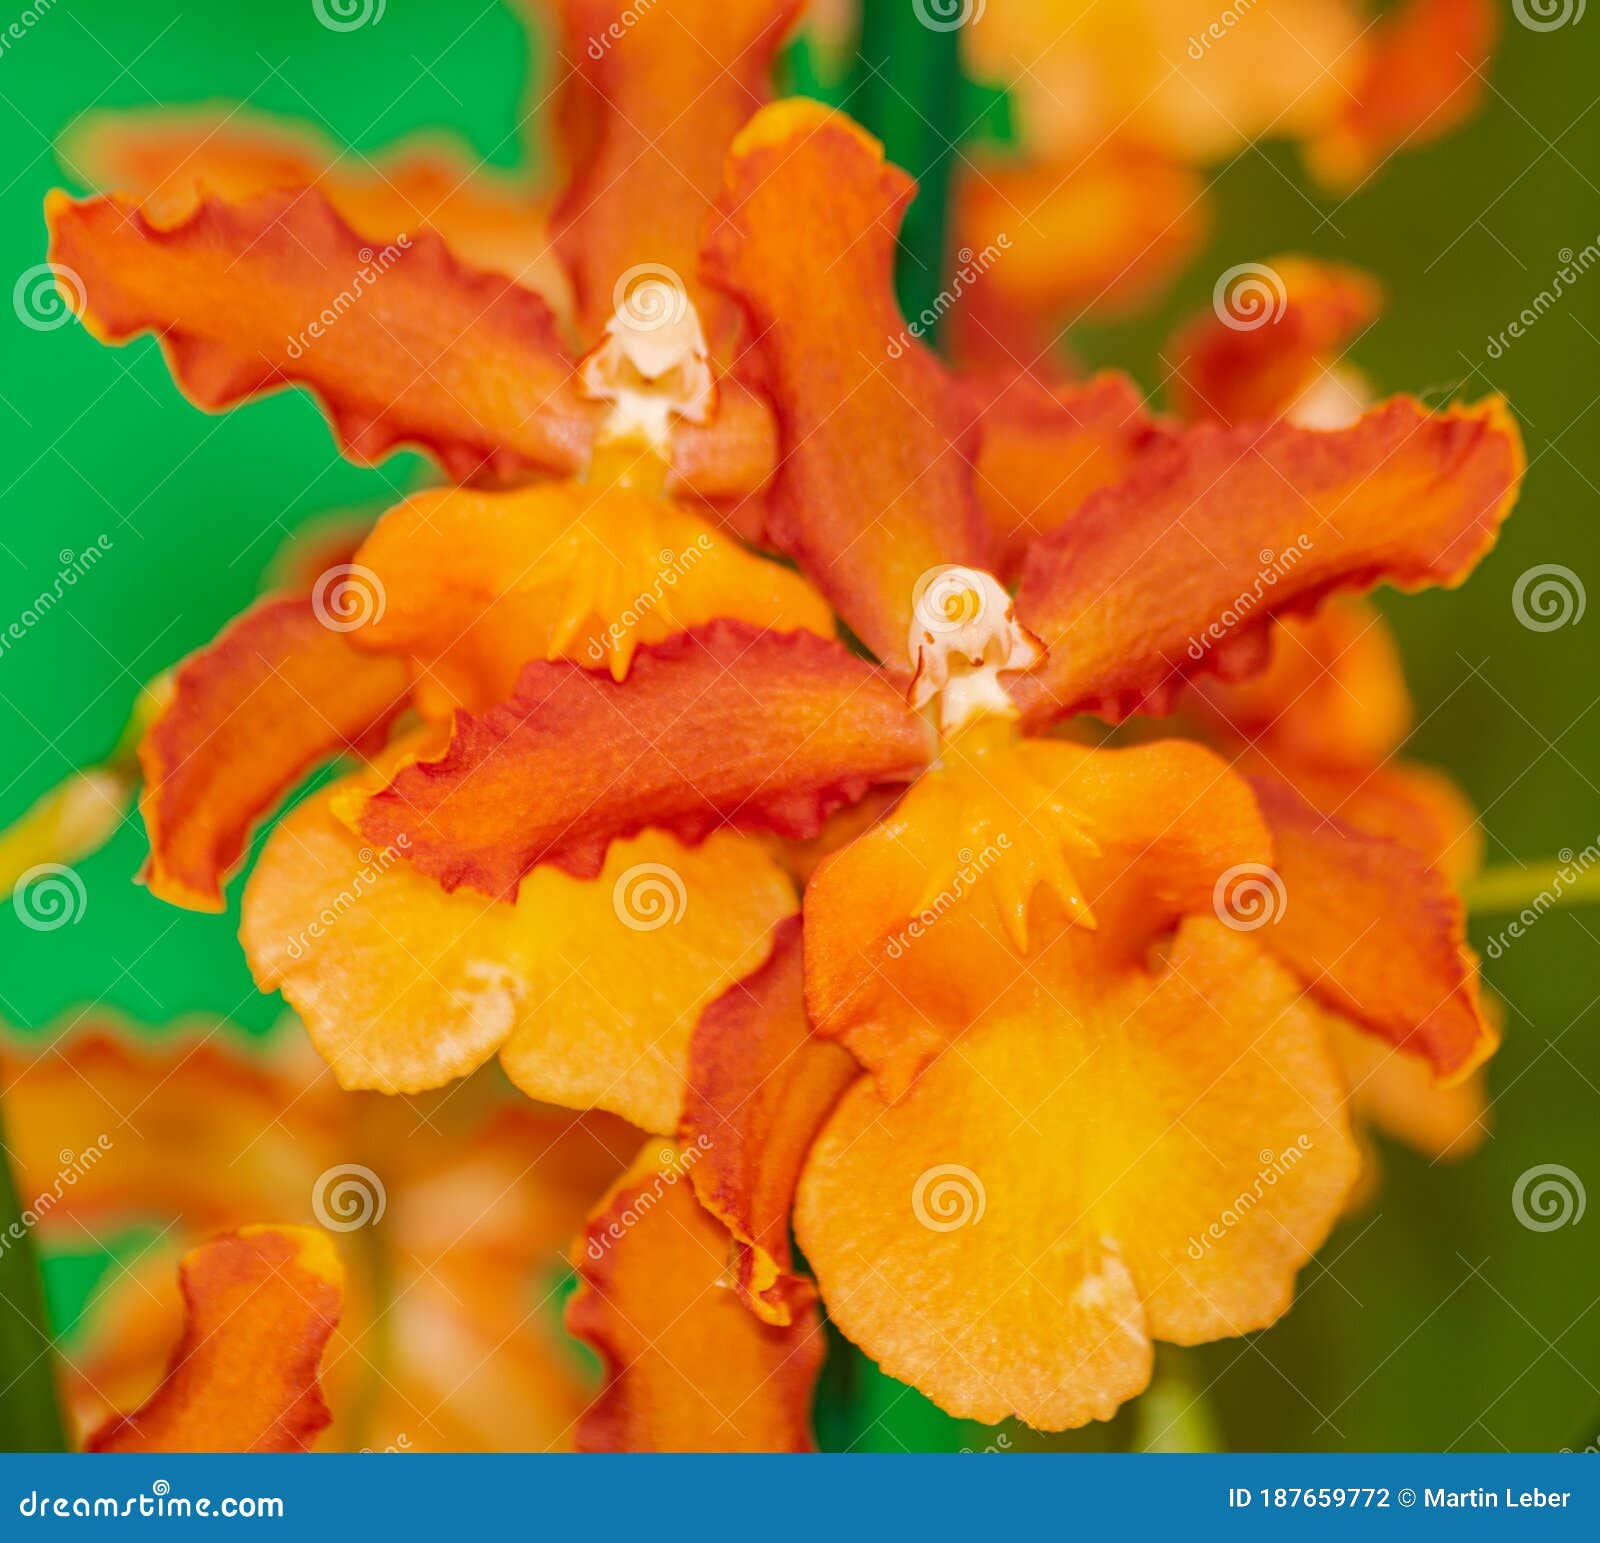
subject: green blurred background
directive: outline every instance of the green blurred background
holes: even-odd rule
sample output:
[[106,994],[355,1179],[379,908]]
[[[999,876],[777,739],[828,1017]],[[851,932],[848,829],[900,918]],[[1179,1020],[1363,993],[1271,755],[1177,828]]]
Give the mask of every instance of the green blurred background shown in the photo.
[[[1466,588],[1392,604],[1421,712],[1409,752],[1452,769],[1482,810],[1491,863],[1531,862],[1600,841],[1600,711],[1596,711],[1599,612],[1553,633],[1526,630],[1512,613],[1512,583],[1533,564],[1563,564],[1592,591],[1600,578],[1600,266],[1495,361],[1485,344],[1550,284],[1564,257],[1600,240],[1600,16],[1545,34],[1518,25],[1509,7],[1485,112],[1445,143],[1399,157],[1347,203],[1309,188],[1289,147],[1253,147],[1216,173],[1217,236],[1173,294],[1138,322],[1073,335],[1087,359],[1122,364],[1159,388],[1158,346],[1176,317],[1208,303],[1214,276],[1235,263],[1300,250],[1364,265],[1383,278],[1392,303],[1352,356],[1383,390],[1507,394],[1525,429],[1531,464],[1524,498],[1499,547]],[[1510,1208],[1514,1180],[1533,1164],[1562,1163],[1600,1191],[1600,909],[1551,913],[1485,971],[1509,1007],[1505,1047],[1491,1065],[1495,1134],[1465,1166],[1435,1168],[1389,1147],[1382,1193],[1304,1272],[1296,1309],[1273,1331],[1199,1351],[1188,1364],[1231,1448],[1576,1449],[1600,1442],[1600,1215],[1546,1234],[1524,1229]],[[0,312],[0,627],[19,616],[64,560],[107,537],[111,549],[60,605],[0,656],[0,824],[113,744],[142,682],[215,634],[253,595],[282,536],[321,511],[390,501],[424,475],[417,457],[399,454],[375,471],[343,464],[310,401],[287,393],[220,417],[204,417],[179,397],[152,341],[104,350],[73,324],[41,333]],[[309,0],[242,0],[218,9],[144,0],[61,0],[0,55],[0,280],[7,284],[44,259],[41,198],[64,179],[52,142],[84,110],[235,99],[315,124],[336,141],[370,152],[417,128],[447,127],[494,165],[516,166],[528,152],[516,128],[529,70],[522,26],[507,8],[474,0],[392,0],[380,24],[341,34],[318,24]],[[159,1025],[199,1012],[262,1031],[281,1008],[254,992],[234,939],[237,916],[194,916],[160,905],[130,881],[144,854],[137,821],[80,868],[89,903],[77,924],[39,934],[0,908],[0,1017],[30,1030],[92,1003]],[[984,1448],[995,1435],[953,1422],[855,1357],[836,1353],[825,1378],[821,1427],[827,1445],[875,1449]],[[50,1279],[58,1319],[72,1314],[87,1276],[55,1268]],[[1052,1444],[1126,1442],[1122,1426]],[[1504,919],[1474,919],[1479,947]],[[1040,1440],[1008,1432],[1012,1451]]]

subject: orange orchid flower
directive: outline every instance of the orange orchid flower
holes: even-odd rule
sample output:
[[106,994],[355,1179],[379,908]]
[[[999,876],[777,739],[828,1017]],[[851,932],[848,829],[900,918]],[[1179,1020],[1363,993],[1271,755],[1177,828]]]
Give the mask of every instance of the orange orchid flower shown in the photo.
[[1127,311],[1162,290],[1203,244],[1212,229],[1205,172],[1263,137],[1299,141],[1315,179],[1342,197],[1364,182],[1389,157],[1439,139],[1471,116],[1484,96],[1486,69],[1498,39],[1500,17],[1491,0],[1407,0],[1379,17],[1368,0],[1271,0],[1220,9],[1206,0],[1128,0],[1111,7],[1085,0],[1022,0],[989,9],[961,34],[973,76],[1010,91],[1020,150],[976,156],[958,180],[954,240],[964,280],[956,331],[964,357],[1039,365],[1057,323],[1073,315]]
[[[591,1214],[575,1248],[574,1327],[600,1349],[608,1378],[582,1438],[592,1446],[804,1446],[820,1305],[867,1354],[956,1414],[1060,1429],[1107,1417],[1148,1383],[1154,1340],[1188,1344],[1266,1327],[1288,1308],[1296,1275],[1338,1218],[1357,1173],[1339,1036],[1403,1048],[1444,1080],[1467,1078],[1495,1046],[1445,871],[1389,832],[1328,820],[1298,787],[1180,736],[1112,750],[1086,720],[1162,714],[1269,668],[1278,623],[1378,585],[1460,584],[1493,542],[1523,472],[1519,433],[1499,400],[1435,411],[1398,396],[1333,429],[1257,414],[1160,424],[1120,376],[1071,387],[949,372],[900,318],[890,282],[896,227],[914,188],[849,119],[806,101],[756,106],[789,6],[743,0],[687,48],[673,42],[699,4],[641,11],[630,45],[581,64],[563,111],[577,154],[555,215],[583,356],[546,300],[421,233],[307,344],[329,272],[356,271],[361,237],[322,193],[279,189],[163,222],[117,198],[51,203],[54,254],[81,278],[84,320],[107,341],[159,330],[179,383],[210,408],[289,381],[318,391],[347,452],[361,459],[415,441],[471,486],[424,492],[387,514],[347,566],[260,603],[182,667],[142,750],[152,889],[177,903],[214,906],[252,828],[315,763],[346,753],[363,763],[279,824],[245,890],[243,942],[260,985],[285,992],[342,1086],[415,1094],[499,1058],[518,1087],[540,1101],[618,1114],[659,1136]],[[631,179],[642,124],[670,128],[681,199]],[[816,1282],[796,1276],[790,1216]],[[573,3],[579,31],[610,8]]]

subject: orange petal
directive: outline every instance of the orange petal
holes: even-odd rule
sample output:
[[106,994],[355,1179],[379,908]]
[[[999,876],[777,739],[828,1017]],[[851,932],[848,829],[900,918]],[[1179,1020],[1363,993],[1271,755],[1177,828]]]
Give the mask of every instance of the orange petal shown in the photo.
[[1482,1068],[1456,1084],[1440,1086],[1426,1058],[1388,1044],[1340,1018],[1329,1016],[1331,1041],[1350,1089],[1352,1109],[1357,1118],[1413,1148],[1429,1160],[1459,1160],[1476,1151],[1489,1132],[1489,1105],[1486,1083]]
[[982,417],[982,445],[977,464],[978,493],[990,528],[998,574],[1010,578],[1033,539],[1063,527],[1093,493],[1128,476],[1142,459],[1170,442],[1172,435],[1149,415],[1136,384],[1119,372],[1105,372],[1086,382],[1047,387],[1030,374],[1011,374],[970,383],[975,408]]
[[1237,291],[1220,294],[1219,302],[1187,323],[1167,344],[1163,359],[1173,373],[1171,388],[1174,405],[1186,418],[1233,424],[1276,417],[1290,410],[1323,371],[1376,319],[1382,304],[1381,288],[1367,274],[1345,265],[1295,257],[1279,257],[1266,264],[1244,264],[1239,283],[1261,283],[1260,306],[1245,313],[1246,298]]
[[786,1328],[763,1323],[725,1286],[724,1271],[731,1238],[696,1199],[692,1184],[684,1181],[700,1150],[650,1142],[592,1217],[572,1253],[582,1284],[568,1306],[568,1327],[595,1348],[606,1365],[606,1386],[579,1426],[579,1448],[602,1451],[809,1451],[811,1393],[824,1351],[814,1307],[799,1313]]
[[317,1379],[323,1352],[339,1318],[344,1274],[327,1234],[308,1228],[255,1226],[222,1235],[185,1255],[179,1271],[186,1312],[185,1331],[163,1384],[142,1408],[109,1421],[87,1443],[89,1451],[135,1453],[227,1452],[300,1452],[332,1419]]
[[644,1128],[673,1132],[680,1116],[691,1032],[701,1009],[764,959],[773,927],[795,907],[792,886],[757,844],[722,831],[690,851],[658,831],[615,843],[592,883],[546,866],[526,878],[513,905],[444,890],[388,849],[375,852],[333,815],[334,789],[295,808],[270,838],[245,890],[241,940],[260,988],[283,990],[342,1086],[396,1092],[439,1086],[480,1066],[498,1051],[511,1079],[530,1096],[573,1107],[611,1109]]
[[985,567],[986,543],[969,464],[972,419],[955,384],[925,345],[902,322],[892,283],[898,221],[915,188],[909,178],[884,162],[882,147],[844,116],[795,98],[764,109],[735,140],[728,162],[726,187],[707,237],[705,264],[710,278],[744,303],[755,329],[755,349],[775,405],[782,456],[768,496],[767,534],[780,549],[795,557],[859,637],[892,669],[904,668],[914,586],[925,570],[949,562]]
[[1271,846],[1246,784],[1199,746],[1176,741],[1118,751],[1099,751],[1052,740],[991,745],[962,738],[945,746],[940,760],[876,827],[821,865],[805,891],[807,1004],[818,1034],[839,1038],[875,1073],[886,1098],[897,1099],[940,1050],[1001,1003],[1035,989],[1036,956],[1055,948],[1085,952],[1086,969],[1116,931],[1123,953],[1138,959],[1184,911],[1211,915],[1218,878],[1238,864],[1266,862]]
[[836,643],[805,632],[761,633],[740,622],[719,621],[638,652],[626,683],[563,662],[528,664],[513,697],[481,717],[459,714],[444,758],[405,766],[359,813],[360,829],[374,844],[399,847],[416,867],[452,890],[464,883],[491,895],[515,895],[519,881],[539,863],[552,863],[582,878],[597,874],[609,842],[651,826],[664,827],[691,844],[721,825],[813,836],[833,809],[858,799],[875,784],[910,780],[931,755],[929,732],[888,680]]
[[1341,111],[1309,141],[1305,153],[1312,173],[1333,188],[1348,191],[1369,177],[1388,156],[1403,149],[1425,145],[1451,132],[1475,112],[1486,94],[1485,74],[1499,37],[1500,17],[1491,0],[1408,0],[1380,18],[1369,41],[1364,67]]
[[579,399],[550,308],[541,297],[501,277],[462,265],[429,230],[373,251],[316,190],[265,193],[238,205],[205,199],[181,223],[160,227],[124,200],[103,197],[77,202],[55,192],[47,200],[52,262],[64,270],[70,300],[93,336],[116,345],[149,330],[160,334],[174,377],[196,405],[215,412],[282,385],[305,385],[319,398],[345,453],[362,464],[378,461],[402,443],[424,447],[458,481],[484,470],[502,476],[537,469],[568,474],[584,465],[592,435],[592,406]]
[[399,661],[361,654],[349,646],[339,589],[358,606],[375,602],[360,572],[333,578],[318,597],[286,596],[258,603],[177,669],[169,702],[139,746],[146,784],[140,803],[152,847],[144,879],[158,897],[189,909],[222,910],[221,882],[243,854],[253,826],[316,764],[353,748],[393,718],[407,698],[407,673]]
[[836,1325],[890,1374],[914,1385],[952,1414],[992,1422],[1012,1414],[1043,1430],[1108,1418],[1149,1382],[1152,1338],[1189,1344],[1266,1327],[1289,1307],[1295,1274],[1335,1223],[1357,1166],[1344,1117],[1344,1091],[1317,1013],[1255,941],[1206,917],[1182,921],[1159,968],[1103,957],[1092,976],[1039,961],[1047,986],[1024,1011],[987,1016],[893,1105],[865,1077],[846,1095],[813,1148],[799,1185],[795,1231]]
[[640,264],[665,267],[684,283],[715,346],[727,307],[697,285],[700,232],[720,184],[728,146],[745,120],[769,97],[771,62],[798,7],[798,0],[680,0],[659,9],[612,0],[564,0],[564,68],[571,75],[565,89],[581,99],[582,143],[570,147],[574,175],[555,207],[559,247],[573,274],[584,335],[595,337],[618,304],[613,291],[624,272]]
[[1274,836],[1274,864],[1283,896],[1261,937],[1325,1004],[1392,1043],[1426,1058],[1440,1077],[1459,1081],[1494,1052],[1499,1037],[1480,1009],[1476,959],[1466,947],[1464,909],[1449,881],[1406,846],[1351,830],[1323,817],[1285,784],[1263,776],[1251,782]]
[[953,266],[964,278],[955,312],[958,353],[963,362],[1031,369],[1038,364],[1064,323],[1092,315],[1106,319],[1138,308],[1163,291],[1208,237],[1211,221],[1204,179],[1180,160],[1118,140],[1067,159],[1034,161],[1018,165],[980,163],[956,179],[953,221],[958,247]]
[[720,616],[774,629],[806,628],[831,637],[833,620],[825,604],[794,571],[758,557],[680,505],[615,487],[546,483],[504,494],[454,489],[419,493],[386,514],[357,556],[378,577],[387,602],[352,638],[360,647],[407,654],[424,677],[431,696],[481,712],[513,694],[522,666],[530,659],[565,659],[623,680],[639,645],[655,643]]
[[1016,690],[1035,724],[1072,711],[1092,711],[1114,720],[1134,711],[1166,711],[1181,680],[1205,668],[1234,679],[1266,664],[1268,621],[1281,610],[1306,610],[1332,592],[1388,582],[1404,589],[1460,583],[1491,545],[1515,498],[1525,461],[1519,432],[1499,398],[1431,414],[1413,399],[1399,396],[1338,431],[1307,430],[1288,423],[1191,430],[1170,452],[1155,456],[1133,477],[1091,498],[1076,518],[1029,549],[1017,598],[1019,619],[1049,647],[1049,656]]
[[1360,769],[1375,767],[1393,752],[1411,730],[1413,713],[1398,648],[1390,627],[1374,604],[1362,597],[1336,596],[1310,617],[1287,617],[1274,628],[1270,662],[1259,674],[1233,682],[1202,676],[1193,682],[1182,705],[1205,723],[1260,745],[1269,760],[1284,765]]
[[475,267],[504,275],[545,296],[559,316],[570,312],[569,282],[553,251],[535,187],[525,178],[477,163],[455,144],[430,136],[405,140],[373,158],[341,151],[311,128],[237,106],[91,112],[72,126],[63,142],[62,161],[99,190],[133,196],[153,223],[168,226],[184,221],[207,195],[237,204],[264,192],[315,186],[352,228],[379,245],[426,227],[438,231],[456,256]]
[[788,1217],[800,1168],[817,1129],[860,1068],[845,1050],[812,1037],[803,999],[800,918],[795,916],[779,926],[771,955],[760,970],[735,985],[703,1011],[693,1039],[683,1129],[685,1141],[704,1152],[691,1171],[699,1202],[730,1230],[737,1245],[737,1283],[742,1297],[763,1320],[783,1327],[813,1298],[809,1284],[793,1280]]

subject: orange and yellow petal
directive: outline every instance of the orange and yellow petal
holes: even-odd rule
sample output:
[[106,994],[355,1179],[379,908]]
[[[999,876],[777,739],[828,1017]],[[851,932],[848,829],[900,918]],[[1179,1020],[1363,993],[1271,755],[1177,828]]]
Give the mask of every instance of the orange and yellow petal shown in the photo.
[[1092,494],[1129,476],[1140,461],[1171,441],[1171,434],[1149,414],[1139,388],[1124,374],[1107,371],[1081,383],[1046,385],[1031,375],[1019,373],[972,381],[970,389],[982,420],[982,444],[977,463],[977,488],[990,530],[996,573],[1011,578],[1031,541],[1066,525]]
[[185,1255],[179,1271],[187,1322],[164,1383],[140,1409],[111,1419],[87,1443],[88,1451],[135,1453],[226,1452],[304,1452],[332,1419],[318,1382],[322,1356],[340,1316],[344,1274],[328,1235],[311,1228],[251,1226],[220,1236]]
[[796,98],[763,109],[737,137],[728,158],[725,188],[706,237],[705,264],[711,280],[741,301],[754,327],[753,347],[775,407],[781,459],[767,495],[766,536],[798,562],[852,629],[891,669],[903,669],[915,582],[929,569],[948,562],[984,566],[987,542],[971,476],[972,417],[954,380],[901,317],[892,282],[899,219],[914,190],[911,180],[884,161],[882,147],[845,116]]
[[813,1306],[782,1327],[760,1321],[723,1282],[731,1239],[725,1227],[700,1205],[688,1176],[698,1149],[651,1142],[597,1210],[572,1250],[581,1285],[568,1307],[568,1327],[596,1349],[605,1364],[606,1384],[579,1427],[579,1448],[594,1451],[798,1452],[811,1450],[810,1404],[825,1345]]
[[831,637],[832,616],[819,596],[795,572],[747,551],[731,537],[682,506],[622,488],[561,483],[496,493],[457,489],[420,492],[385,515],[356,560],[376,574],[387,603],[350,637],[360,647],[405,655],[413,662],[429,702],[482,711],[513,695],[522,666],[532,659],[562,659],[624,679],[640,644],[652,644],[722,616],[777,630],[804,628]]
[[221,910],[223,882],[245,851],[252,828],[319,762],[359,747],[398,714],[409,694],[407,671],[398,661],[352,649],[337,588],[352,585],[348,600],[358,606],[371,602],[358,571],[337,575],[316,597],[286,596],[260,602],[177,668],[165,706],[146,734],[138,750],[146,784],[140,802],[152,849],[143,877],[157,897],[190,909]]
[[1170,711],[1176,689],[1188,677],[1206,670],[1233,680],[1265,666],[1269,653],[1268,623],[1281,611],[1306,611],[1331,593],[1389,583],[1407,590],[1460,583],[1491,546],[1513,503],[1525,463],[1519,431],[1500,399],[1431,413],[1415,400],[1399,396],[1340,431],[1307,430],[1290,423],[1196,428],[1128,479],[1093,496],[1070,523],[1033,544],[1025,560],[1017,601],[1019,618],[1049,649],[1048,657],[1015,690],[1034,724],[1079,710],[1119,719],[1132,711]]
[[1233,424],[1276,417],[1289,411],[1318,378],[1376,318],[1383,302],[1379,285],[1365,273],[1346,265],[1299,257],[1278,257],[1265,264],[1244,264],[1240,281],[1261,284],[1260,295],[1224,294],[1220,305],[1209,308],[1179,330],[1166,346],[1163,360],[1172,373],[1170,390],[1175,407],[1188,419]]
[[1312,174],[1337,191],[1348,192],[1364,181],[1392,154],[1431,143],[1454,130],[1478,109],[1487,91],[1486,72],[1498,40],[1501,18],[1491,0],[1405,0],[1379,20],[1368,40],[1361,72],[1350,84],[1350,95],[1336,113],[1307,139],[1306,156]]
[[979,161],[957,178],[953,220],[958,247],[951,266],[964,277],[952,317],[958,355],[966,363],[1037,371],[1062,327],[1089,314],[1107,319],[1136,308],[1161,293],[1208,237],[1212,222],[1204,179],[1180,159],[1114,139],[1078,155],[1013,164]]
[[1265,914],[1256,913],[1262,939],[1303,981],[1314,997],[1388,1041],[1426,1059],[1440,1079],[1460,1080],[1494,1053],[1499,1037],[1481,1009],[1476,958],[1466,946],[1464,907],[1449,880],[1406,845],[1357,832],[1321,815],[1285,783],[1261,776],[1251,783],[1272,831],[1277,894]]
[[343,451],[356,462],[376,462],[400,445],[420,445],[459,480],[478,474],[571,473],[585,464],[594,430],[592,405],[581,400],[548,302],[504,277],[464,265],[431,230],[374,250],[317,190],[267,192],[235,205],[207,197],[177,224],[158,225],[126,200],[106,196],[76,202],[57,192],[46,201],[51,260],[73,308],[96,338],[117,345],[147,331],[158,334],[177,383],[198,406],[213,412],[285,385],[305,386],[320,400]]
[[690,1036],[701,1009],[764,960],[773,927],[795,907],[792,884],[758,845],[725,831],[690,850],[659,831],[616,842],[592,882],[546,866],[524,881],[514,904],[465,891],[449,894],[390,849],[367,846],[333,812],[337,789],[302,803],[273,833],[245,890],[241,939],[259,987],[284,992],[343,1087],[405,1092],[439,1086],[477,1068],[498,1052],[509,1077],[529,1096],[572,1107],[609,1109],[645,1128],[673,1132],[680,1116]]
[[810,1287],[793,1279],[788,1227],[794,1188],[807,1151],[821,1123],[861,1068],[846,1051],[812,1035],[804,1004],[800,918],[794,917],[780,925],[767,963],[709,1005],[701,1015],[692,1043],[683,1131],[685,1146],[700,1150],[691,1172],[699,1202],[728,1228],[738,1248],[734,1274],[741,1296],[764,1321],[783,1326],[813,1299]]
[[439,232],[455,255],[475,267],[502,274],[545,296],[559,317],[571,313],[570,284],[553,250],[537,191],[525,178],[472,162],[459,146],[431,137],[404,141],[374,157],[343,152],[310,128],[237,106],[91,112],[72,126],[61,146],[63,162],[101,191],[132,196],[158,225],[180,224],[209,195],[237,204],[267,191],[315,187],[357,232],[379,245],[427,227]]
[[1297,983],[1253,941],[1208,917],[1184,920],[1156,968],[1110,962],[1095,982],[1045,962],[1051,988],[1029,1010],[987,1018],[924,1072],[904,1098],[890,1105],[867,1077],[848,1093],[815,1145],[800,1182],[795,1231],[837,1327],[883,1367],[955,1415],[993,1422],[1013,1414],[1044,1430],[1105,1419],[1149,1382],[1153,1339],[1190,1344],[1267,1327],[1289,1307],[1296,1273],[1336,1222],[1357,1167],[1345,1120],[1343,1086],[1315,1009],[1300,999]]
[[797,0],[679,0],[667,7],[629,5],[623,0],[562,0],[566,84],[562,118],[572,175],[553,212],[559,247],[573,275],[580,323],[586,336],[594,339],[617,305],[615,287],[626,272],[642,264],[666,269],[680,281],[701,314],[714,349],[731,328],[726,302],[701,288],[697,255],[703,226],[722,179],[724,159],[738,129],[769,97],[772,60],[798,8]]
[[861,797],[875,785],[910,780],[932,755],[929,730],[885,676],[832,641],[808,632],[773,633],[723,619],[638,651],[626,682],[561,661],[526,665],[514,696],[481,716],[458,714],[445,756],[406,765],[354,815],[363,834],[378,848],[398,848],[414,868],[452,890],[463,884],[493,896],[514,896],[523,877],[543,863],[593,878],[614,840],[654,826],[693,844],[723,825],[799,838],[815,835],[830,812]]
[[1110,752],[1044,740],[989,744],[968,737],[946,745],[939,766],[925,775],[878,825],[820,866],[806,890],[806,989],[809,1012],[819,1034],[840,1039],[875,1074],[886,1097],[899,1098],[926,1066],[979,1019],[1037,991],[1039,958],[1057,954],[1092,977],[1106,961],[1138,962],[1184,912],[1212,913],[1216,883],[1234,865],[1266,862],[1271,845],[1246,783],[1202,747],[1177,741]]
[[1441,1086],[1426,1058],[1388,1044],[1363,1029],[1337,1017],[1329,1017],[1331,1043],[1349,1086],[1352,1112],[1356,1119],[1412,1148],[1429,1160],[1461,1160],[1478,1149],[1489,1132],[1489,1103],[1485,1075],[1481,1068],[1459,1082]]

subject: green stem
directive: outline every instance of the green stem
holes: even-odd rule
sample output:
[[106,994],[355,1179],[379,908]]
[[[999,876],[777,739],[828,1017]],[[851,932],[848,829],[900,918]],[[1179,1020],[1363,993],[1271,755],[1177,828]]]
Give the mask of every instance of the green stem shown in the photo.
[[846,103],[849,112],[883,141],[888,159],[914,175],[920,188],[902,227],[897,286],[902,309],[912,319],[935,306],[944,283],[950,175],[955,144],[962,136],[963,79],[959,55],[960,27],[942,31],[923,24],[910,0],[863,0],[860,35]]
[[1137,1403],[1133,1450],[1145,1452],[1180,1453],[1205,1453],[1225,1450],[1205,1394],[1203,1372],[1191,1351],[1163,1344],[1157,1350],[1156,1368],[1149,1387]]
[[1577,866],[1577,859],[1568,858],[1529,865],[1507,865],[1487,870],[1465,886],[1464,897],[1469,911],[1478,914],[1501,914],[1518,911],[1531,906],[1540,911],[1573,905],[1600,902],[1600,862]]
[[22,1208],[9,1162],[4,1155],[4,1133],[0,1127],[0,1257],[0,1450],[15,1452],[63,1452],[69,1447],[57,1388],[54,1345],[48,1326],[39,1261],[32,1233],[22,1218]]

